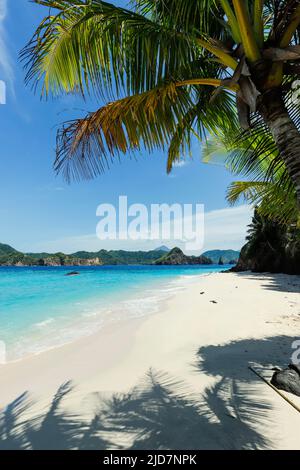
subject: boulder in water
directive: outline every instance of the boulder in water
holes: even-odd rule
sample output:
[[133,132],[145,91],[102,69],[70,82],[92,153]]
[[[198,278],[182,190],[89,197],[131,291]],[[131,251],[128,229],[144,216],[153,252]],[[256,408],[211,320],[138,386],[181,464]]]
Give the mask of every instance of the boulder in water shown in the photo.
[[66,273],[66,276],[75,276],[81,274],[79,272],[74,271]]

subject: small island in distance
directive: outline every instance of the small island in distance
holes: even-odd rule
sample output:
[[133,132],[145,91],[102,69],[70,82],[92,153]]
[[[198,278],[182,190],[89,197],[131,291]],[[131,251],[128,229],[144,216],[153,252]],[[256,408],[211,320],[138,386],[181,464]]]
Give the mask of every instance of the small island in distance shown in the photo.
[[66,254],[61,252],[52,254],[44,252],[42,253],[23,253],[8,245],[0,243],[0,266],[90,266],[113,265],[193,265],[197,264],[201,265],[220,264],[236,264],[239,257],[239,251],[229,250],[214,250],[208,251],[199,256],[186,256],[181,249],[177,247],[170,250],[164,246],[149,251],[101,250],[97,252],[79,251],[72,254]]

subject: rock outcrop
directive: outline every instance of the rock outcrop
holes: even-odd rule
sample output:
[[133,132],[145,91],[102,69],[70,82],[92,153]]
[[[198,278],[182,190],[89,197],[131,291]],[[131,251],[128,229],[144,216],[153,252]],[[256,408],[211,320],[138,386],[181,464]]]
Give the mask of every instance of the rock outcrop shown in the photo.
[[240,255],[237,265],[230,270],[237,272],[243,271],[300,274],[300,229],[296,226],[285,226],[264,217],[256,210],[248,232],[247,243],[242,249]]
[[159,265],[204,265],[202,264],[209,265],[213,263],[210,259],[203,256],[189,256],[185,255],[181,249],[177,247],[175,247],[167,254],[157,260],[154,264]]

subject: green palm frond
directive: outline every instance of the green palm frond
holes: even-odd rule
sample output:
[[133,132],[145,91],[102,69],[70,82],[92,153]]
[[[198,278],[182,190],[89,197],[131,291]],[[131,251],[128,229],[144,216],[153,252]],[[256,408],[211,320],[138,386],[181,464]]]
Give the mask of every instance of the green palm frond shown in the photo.
[[223,16],[218,7],[218,0],[137,0],[133,0],[131,3],[136,6],[140,13],[151,18],[154,22],[164,23],[177,29],[189,33],[193,33],[197,32],[216,36],[220,30],[220,20]]
[[279,157],[279,153],[272,137],[269,131],[261,120],[257,120],[252,123],[251,131],[242,131],[237,124],[233,121],[231,128],[224,131],[220,130],[219,134],[212,137],[203,148],[203,161],[206,163],[212,162],[216,159],[235,175],[241,175],[259,180],[270,179],[275,175],[284,177],[282,161]]
[[283,224],[295,223],[300,215],[297,205],[295,188],[291,181],[283,164],[278,155],[271,136],[259,122],[257,126],[250,132],[238,132],[238,129],[232,129],[228,133],[220,132],[218,136],[210,139],[203,147],[203,161],[207,163],[213,163],[217,160],[235,175],[242,175],[252,179],[232,182],[227,191],[227,199],[230,205],[234,205],[242,199],[255,207],[265,217]]
[[284,225],[290,225],[299,224],[300,220],[299,209],[297,205],[296,192],[294,187],[290,182],[289,187],[287,184],[283,185],[279,183],[277,184],[270,184],[263,195],[258,209],[261,214],[269,219]]
[[171,78],[184,66],[186,72],[190,71],[189,66],[200,56],[200,48],[195,35],[187,35],[168,25],[155,22],[142,15],[99,0],[82,1],[78,0],[57,1],[49,0],[34,0],[38,3],[58,11],[44,19],[32,39],[22,52],[22,57],[28,70],[26,78],[27,83],[32,82],[36,85],[43,83],[43,92],[47,95],[51,92],[54,96],[66,92],[86,92],[90,89],[105,96],[108,92],[117,94],[122,90],[129,94],[135,94],[154,88],[162,79]]
[[[296,126],[300,128],[299,106],[293,104],[289,97],[292,82],[300,73],[295,67],[297,61],[288,59],[284,47],[299,44],[300,7],[294,0],[246,0],[133,0],[127,10],[101,0],[32,0],[47,9],[47,15],[38,27],[32,39],[24,49],[21,55],[27,66],[26,82],[40,88],[45,96],[69,93],[93,94],[114,101],[81,119],[65,124],[58,134],[56,169],[63,172],[67,178],[93,177],[105,168],[113,157],[144,147],[148,150],[169,147],[168,172],[176,161],[190,151],[193,135],[204,141],[209,133],[222,139],[222,131],[226,136],[227,167],[235,174],[242,174],[253,180],[280,184],[287,188],[290,182],[283,160],[288,164],[285,153],[278,151],[273,138],[261,116],[261,99],[271,86],[280,89],[288,112]],[[214,150],[204,149],[204,160]],[[281,59],[276,58],[276,49],[280,49]],[[248,127],[246,131],[241,132],[240,126]],[[292,177],[296,173],[288,169]]]
[[231,183],[227,191],[227,200],[232,205],[236,204],[241,198],[255,207],[262,216],[282,224],[288,225],[295,222],[299,217],[299,211],[297,207],[296,196],[295,190],[293,186],[288,187],[277,183],[258,181],[238,181]]
[[196,102],[180,120],[177,125],[176,130],[171,139],[168,153],[167,168],[168,174],[172,170],[174,163],[185,157],[187,153],[190,153],[191,147],[191,143],[194,138],[208,145],[208,136],[211,134],[218,134],[220,129],[226,129],[229,133],[232,124],[238,120],[234,108],[234,101],[232,95],[224,90],[211,102],[211,92],[203,90],[196,89]]
[[245,201],[250,202],[254,205],[261,201],[264,193],[271,183],[258,181],[236,181],[231,183],[227,190],[227,200],[231,206],[232,205],[236,204],[242,197]]
[[140,149],[142,145],[150,151],[157,147],[165,148],[169,143],[171,135],[175,132],[177,123],[192,105],[189,94],[185,89],[176,87],[172,82],[162,87],[158,87],[150,91],[141,94],[128,97],[111,103],[88,115],[84,118],[67,123],[61,130],[58,135],[56,170],[62,171],[67,179],[74,178],[91,178],[105,169],[113,157],[125,152]]

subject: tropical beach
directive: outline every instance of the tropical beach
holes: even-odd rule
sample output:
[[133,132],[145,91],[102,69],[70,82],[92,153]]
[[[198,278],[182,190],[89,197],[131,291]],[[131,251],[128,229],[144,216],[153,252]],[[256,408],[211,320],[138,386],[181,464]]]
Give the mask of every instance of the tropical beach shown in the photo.
[[[17,0],[0,0],[0,116],[1,128],[0,257],[0,463],[15,464],[40,463],[38,450],[51,451],[42,458],[49,463],[93,465],[170,465],[174,463],[204,464],[202,451],[210,450],[208,464],[225,462],[217,450],[300,450],[300,67],[300,0]],[[280,457],[286,465],[286,455],[249,452],[262,465]]]
[[[300,449],[299,424],[299,413],[251,371],[248,366],[256,367],[270,377],[273,367],[288,363],[293,352],[292,345],[300,320],[299,291],[300,277],[284,275],[217,273],[194,277],[183,289],[161,304],[159,311],[143,318],[125,319],[113,325],[108,325],[95,334],[72,343],[1,367],[1,407],[7,407],[7,419],[2,420],[1,435],[5,435],[5,425],[10,429],[7,438],[0,441],[3,448],[85,448],[104,449],[125,448],[191,449],[195,448],[210,449]],[[287,394],[299,407],[300,401],[298,397]],[[65,428],[62,424],[69,418]]]

